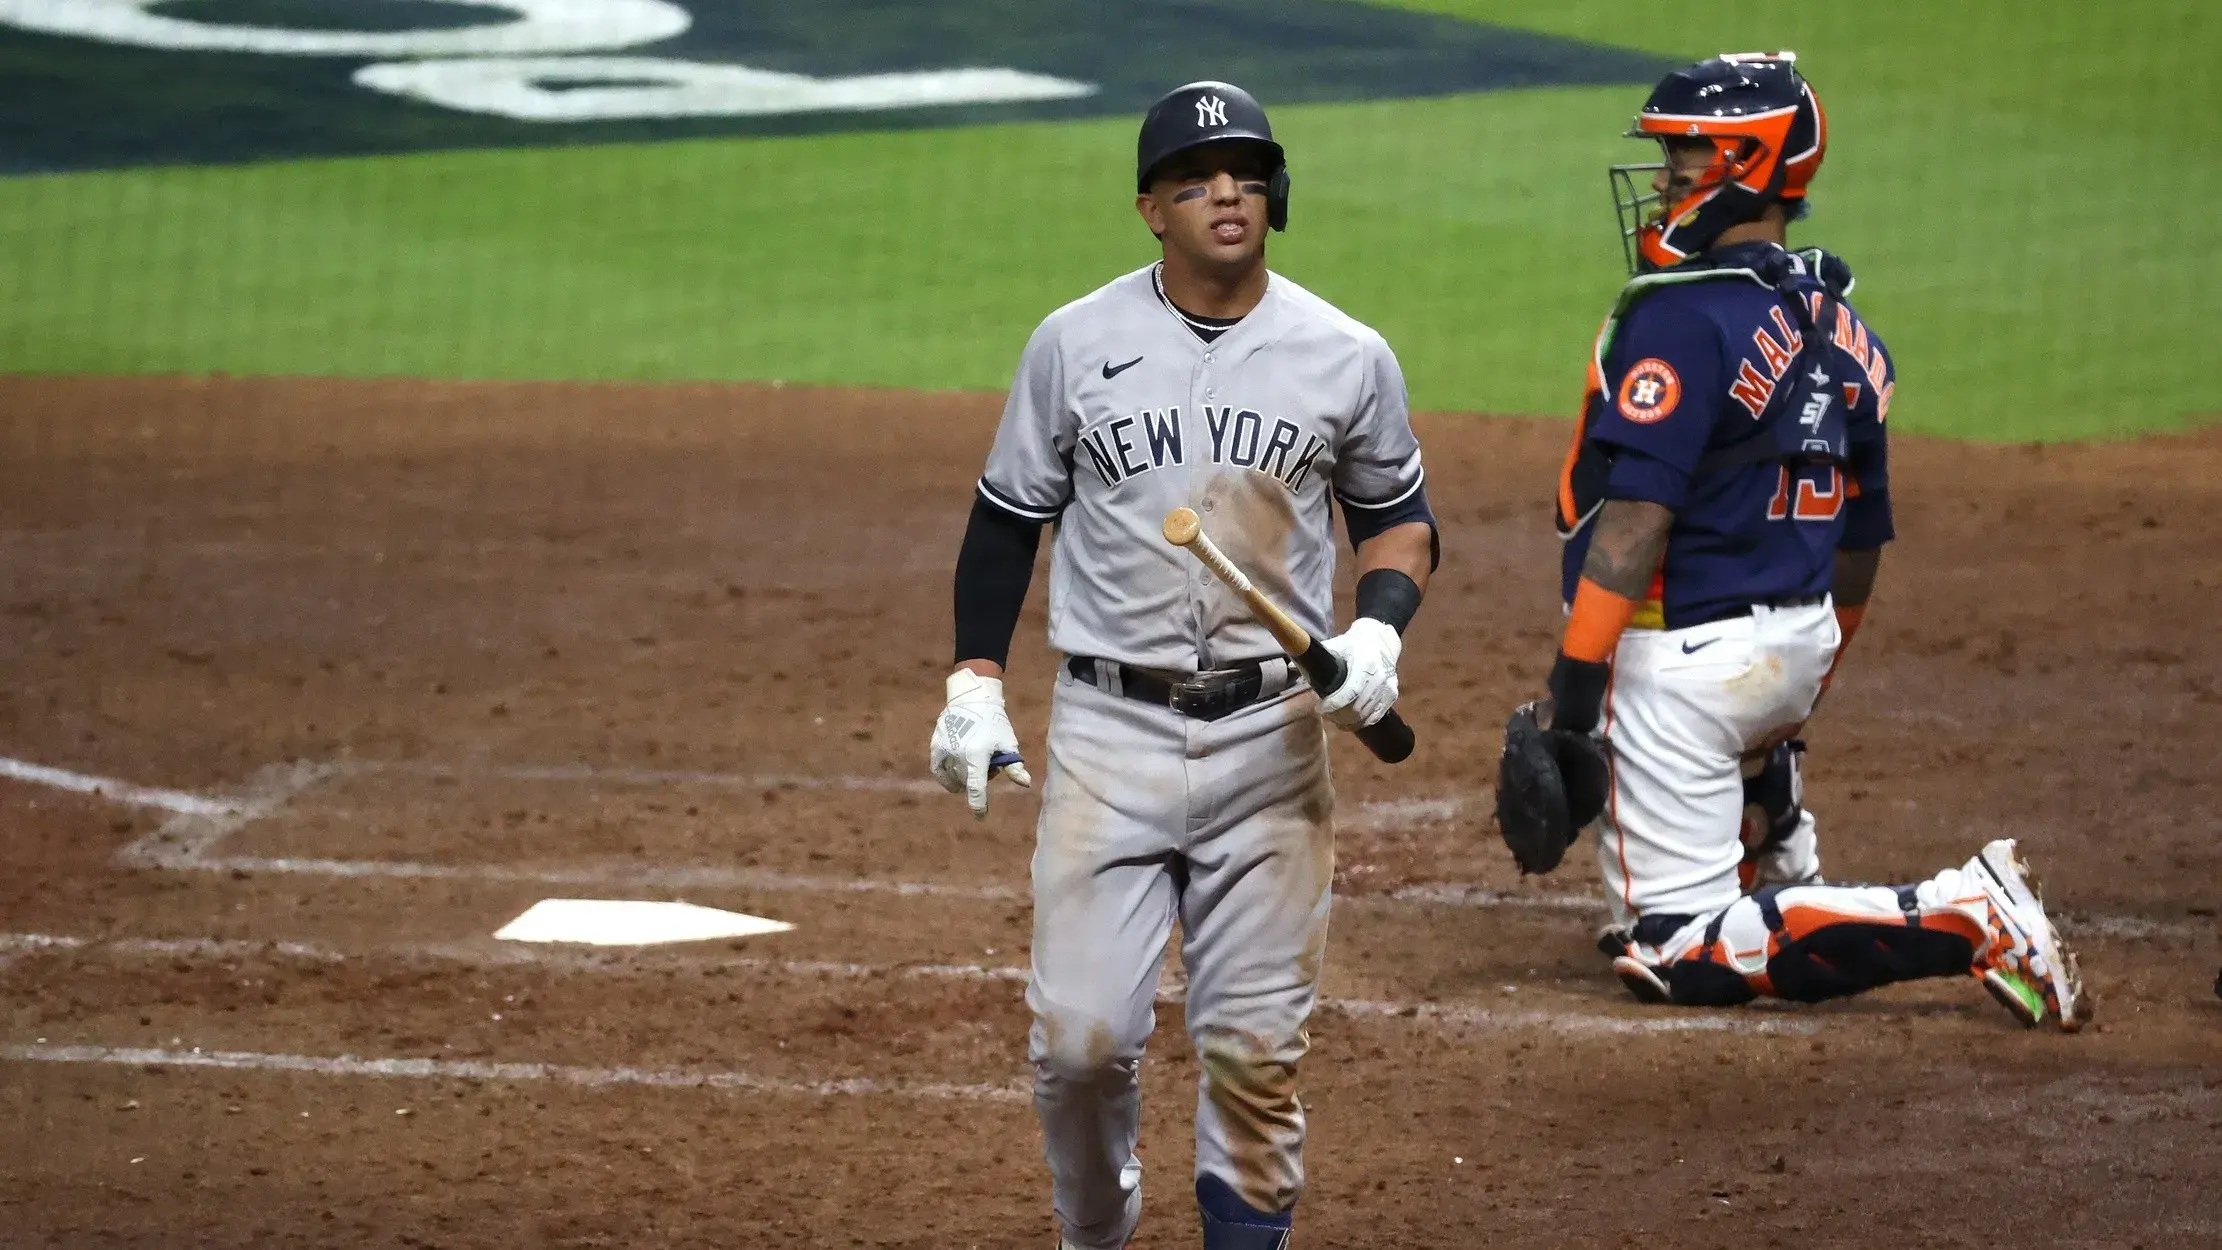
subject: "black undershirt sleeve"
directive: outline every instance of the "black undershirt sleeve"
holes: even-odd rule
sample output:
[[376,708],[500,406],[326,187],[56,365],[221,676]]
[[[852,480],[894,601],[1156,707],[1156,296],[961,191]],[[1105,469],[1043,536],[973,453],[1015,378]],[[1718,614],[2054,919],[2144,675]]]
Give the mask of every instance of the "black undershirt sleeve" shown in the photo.
[[1423,483],[1402,500],[1386,507],[1371,507],[1338,497],[1353,550],[1369,539],[1398,525],[1423,521],[1431,527],[1431,570],[1440,564],[1440,535]]
[[1042,528],[1042,524],[1022,519],[976,496],[956,565],[954,581],[955,663],[981,658],[1002,665],[1007,662],[1010,643],[1029,588]]

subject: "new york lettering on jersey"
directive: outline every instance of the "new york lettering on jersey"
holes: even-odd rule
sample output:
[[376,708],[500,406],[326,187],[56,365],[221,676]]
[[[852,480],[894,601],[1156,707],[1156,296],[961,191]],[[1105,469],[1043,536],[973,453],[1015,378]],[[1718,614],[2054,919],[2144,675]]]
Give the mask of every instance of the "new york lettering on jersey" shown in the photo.
[[[1415,496],[1424,476],[1400,369],[1381,337],[1281,275],[1272,275],[1265,298],[1246,317],[1207,338],[1163,298],[1150,268],[1123,276],[1046,318],[1026,349],[978,490],[988,502],[1027,520],[1058,522],[1050,582],[1051,645],[1061,651],[1176,671],[1279,652],[1270,635],[1231,593],[1201,575],[1158,534],[1165,513],[1182,506],[1269,510],[1286,523],[1245,526],[1224,511],[1209,518],[1227,553],[1304,626],[1323,637],[1332,633],[1333,529],[1329,492],[1349,510],[1388,509]],[[1242,483],[1257,483],[1283,500],[1271,505]]]
[[[1767,263],[1767,244],[1728,249],[1713,265],[1639,279],[1600,336],[1579,432],[1560,484],[1559,524],[1568,538],[1562,571],[1564,593],[1570,600],[1588,552],[1587,518],[1610,497],[1655,502],[1677,513],[1663,568],[1638,623],[1674,628],[1754,603],[1827,594],[1838,546],[1877,547],[1891,537],[1884,425],[1896,378],[1884,344],[1844,299],[1830,297],[1808,263],[1791,255],[1797,296],[1807,306],[1805,317],[1747,265]],[[1828,328],[1827,351],[1809,356],[1803,326],[1808,321]]]
[[[1284,417],[1267,418],[1255,409],[1204,405],[1200,411],[1209,436],[1209,463],[1257,470],[1278,480],[1293,493],[1301,491],[1328,444],[1323,436]],[[1111,418],[1082,433],[1077,442],[1088,464],[1105,487],[1114,488],[1141,474],[1186,462],[1180,405]]]

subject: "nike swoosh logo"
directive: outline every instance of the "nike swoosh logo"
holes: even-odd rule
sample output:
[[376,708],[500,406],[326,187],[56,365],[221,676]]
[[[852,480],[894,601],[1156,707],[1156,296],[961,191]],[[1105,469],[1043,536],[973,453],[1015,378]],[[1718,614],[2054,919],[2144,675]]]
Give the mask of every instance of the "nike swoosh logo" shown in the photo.
[[1714,637],[1694,644],[1690,642],[1685,642],[1681,645],[1681,649],[1684,654],[1692,654],[1719,641],[1720,637]]
[[1102,377],[1107,380],[1114,378],[1120,373],[1140,363],[1143,357],[1138,357],[1130,361],[1115,366],[1106,361],[1102,368]]

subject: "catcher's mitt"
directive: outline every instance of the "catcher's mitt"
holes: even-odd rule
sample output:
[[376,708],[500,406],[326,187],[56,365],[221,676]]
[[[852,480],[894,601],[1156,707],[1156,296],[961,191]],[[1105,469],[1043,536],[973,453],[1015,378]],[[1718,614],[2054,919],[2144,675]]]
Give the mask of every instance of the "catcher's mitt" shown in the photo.
[[1497,814],[1500,833],[1524,874],[1544,874],[1554,869],[1582,830],[1602,812],[1609,783],[1604,745],[1591,735],[1541,728],[1537,714],[1538,703],[1531,702],[1518,708],[1507,721],[1497,792]]

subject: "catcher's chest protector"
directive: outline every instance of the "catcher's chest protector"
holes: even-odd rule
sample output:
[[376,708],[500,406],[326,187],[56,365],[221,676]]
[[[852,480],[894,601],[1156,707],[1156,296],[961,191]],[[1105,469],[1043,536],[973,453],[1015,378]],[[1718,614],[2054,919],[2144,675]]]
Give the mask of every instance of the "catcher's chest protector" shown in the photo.
[[[1602,504],[1614,449],[1589,437],[1601,404],[1608,402],[1606,362],[1618,329],[1639,302],[1669,288],[1704,282],[1748,282],[1779,292],[1783,298],[1772,320],[1790,358],[1779,379],[1734,377],[1726,395],[1687,397],[1691,402],[1713,405],[1743,403],[1750,431],[1709,451],[1697,466],[1700,473],[1713,473],[1759,463],[1845,464],[1849,458],[1848,407],[1841,367],[1828,349],[1839,321],[1850,324],[1839,298],[1849,287],[1849,273],[1840,262],[1816,250],[1793,254],[1770,248],[1765,267],[1723,262],[1697,262],[1635,277],[1626,284],[1596,340],[1576,441],[1562,472],[1556,520],[1562,538],[1579,532]],[[1763,384],[1767,389],[1756,411],[1749,411],[1750,399]]]

